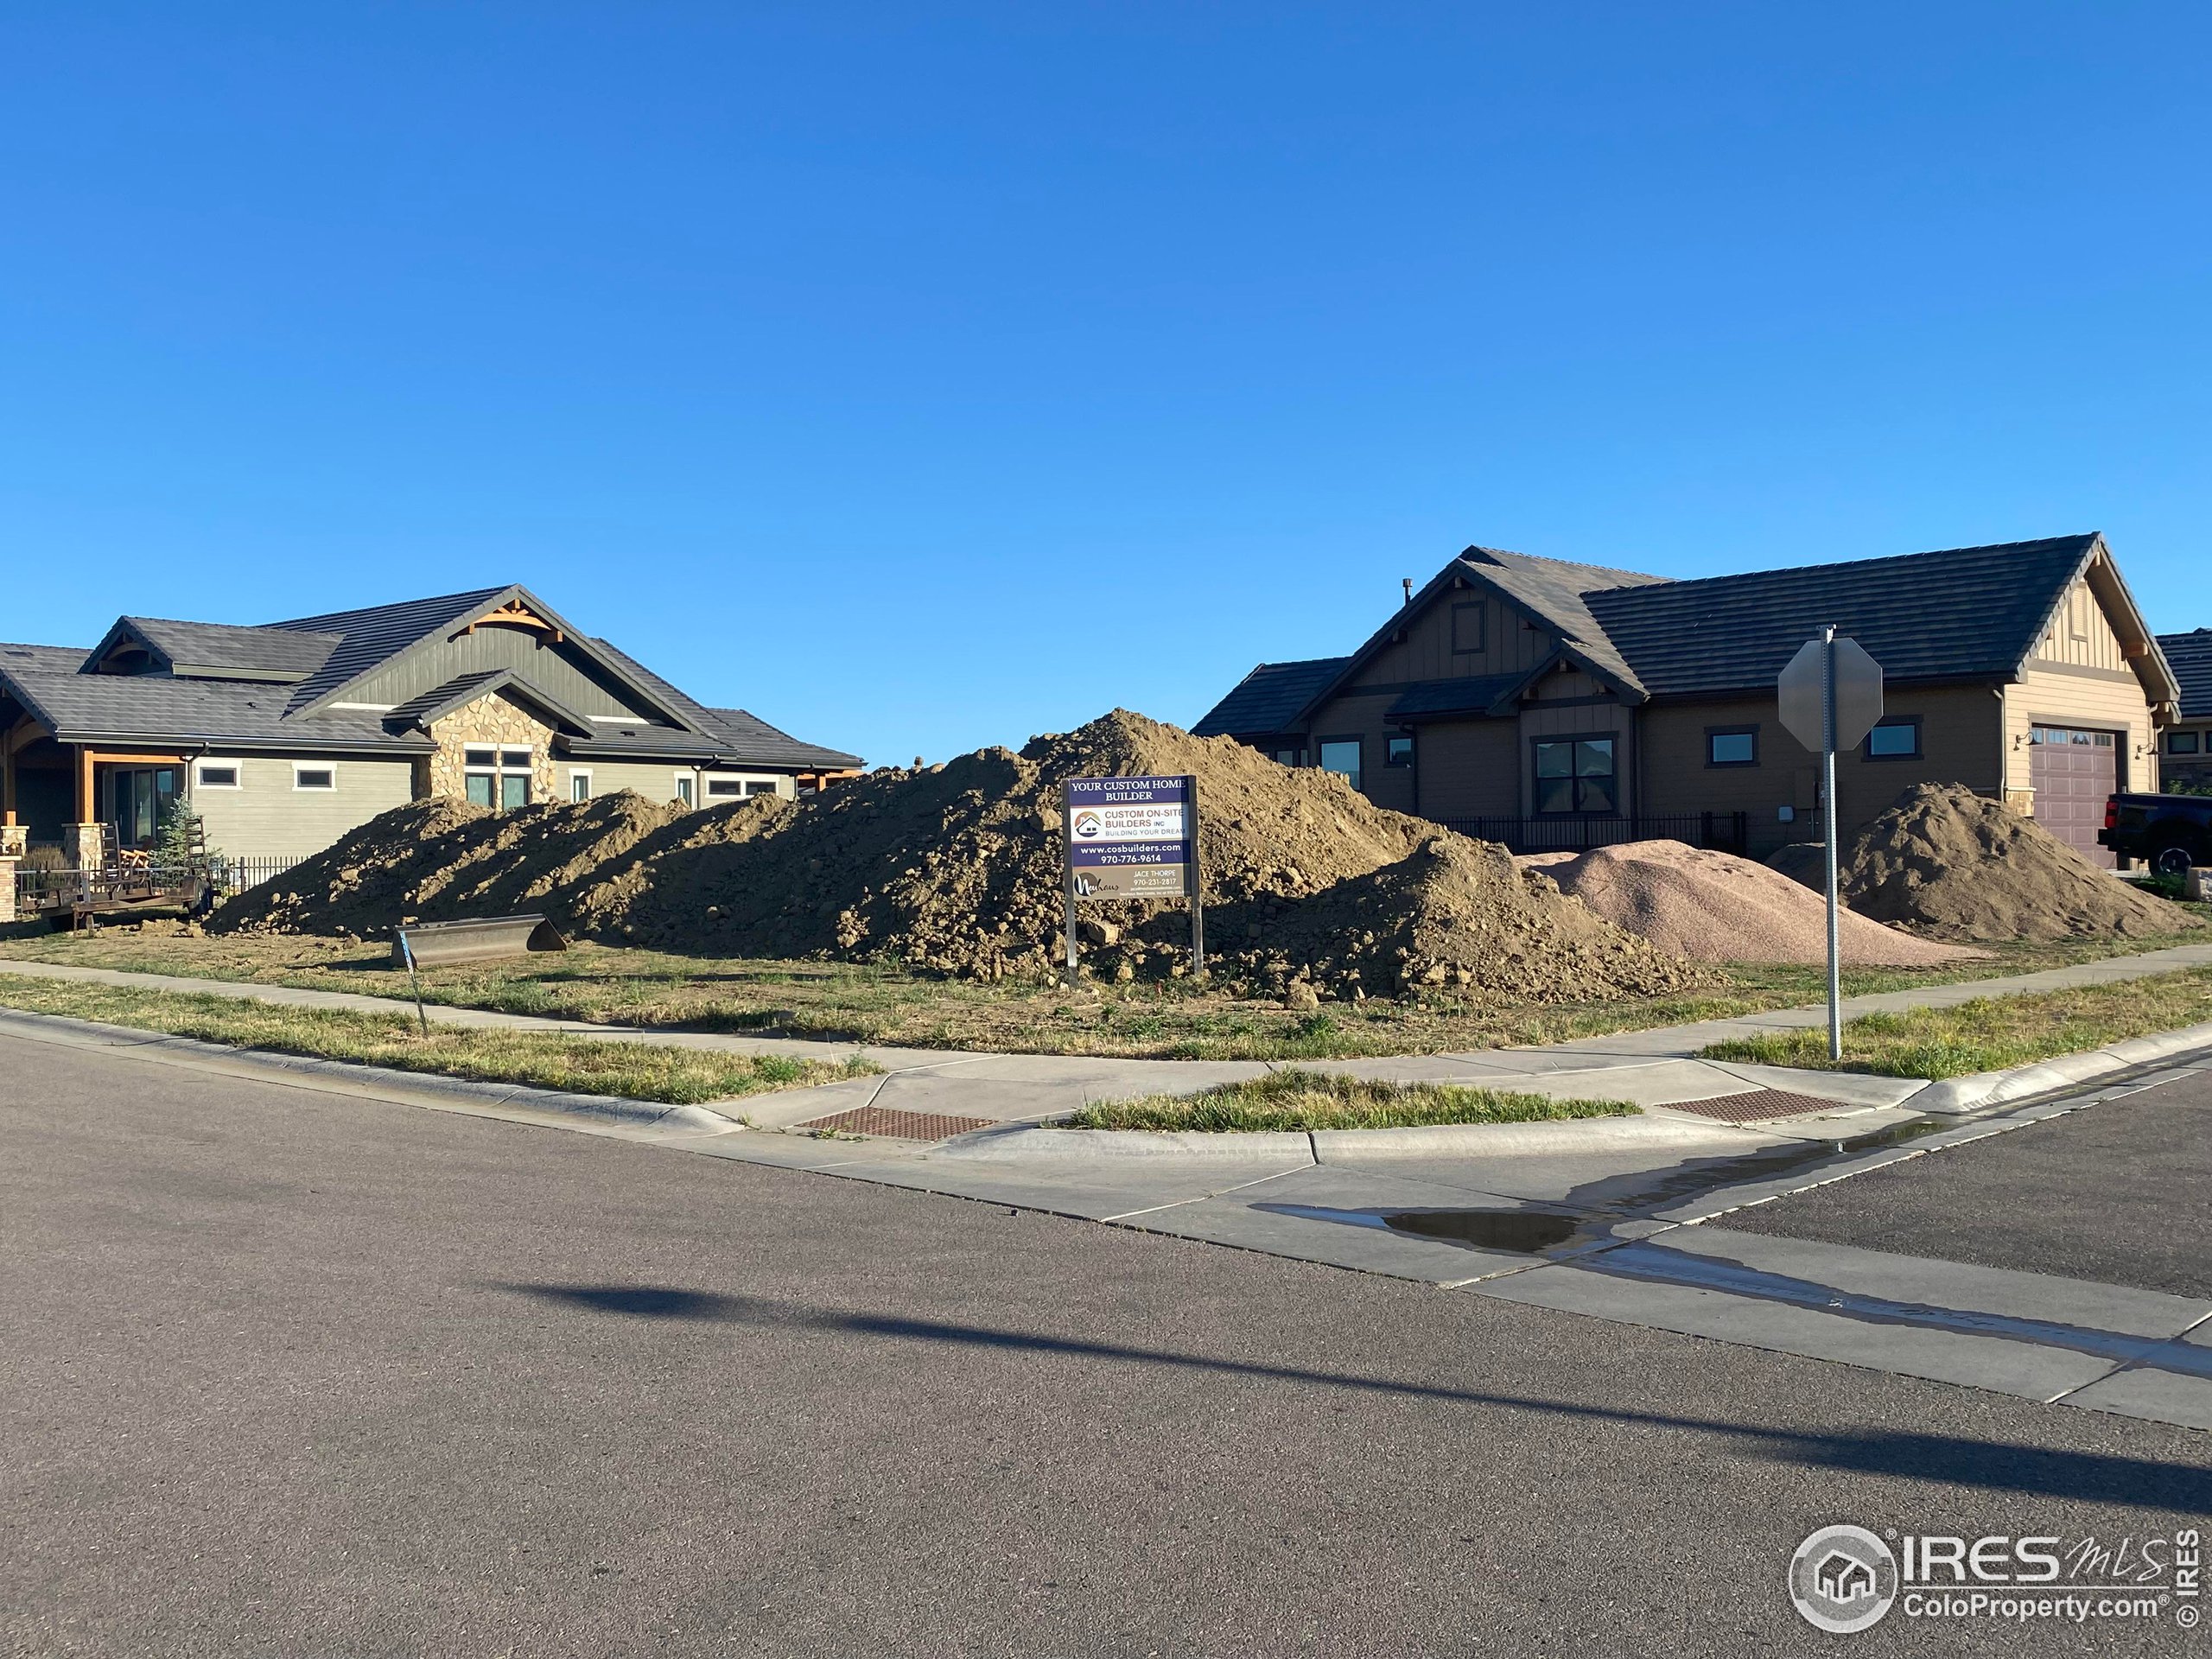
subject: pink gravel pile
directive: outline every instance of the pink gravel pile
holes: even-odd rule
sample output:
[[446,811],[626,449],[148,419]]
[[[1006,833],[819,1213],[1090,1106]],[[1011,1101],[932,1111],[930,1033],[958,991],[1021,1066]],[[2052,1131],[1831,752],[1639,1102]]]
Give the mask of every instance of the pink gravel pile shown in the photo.
[[[1651,841],[1605,848],[1576,856],[1527,861],[1529,866],[1611,922],[1664,950],[1703,961],[1815,963],[1826,962],[1825,905],[1822,896],[1760,863],[1673,841]],[[1845,910],[1840,916],[1841,959],[1853,967],[1928,967],[1979,957],[1985,953],[1915,937]]]

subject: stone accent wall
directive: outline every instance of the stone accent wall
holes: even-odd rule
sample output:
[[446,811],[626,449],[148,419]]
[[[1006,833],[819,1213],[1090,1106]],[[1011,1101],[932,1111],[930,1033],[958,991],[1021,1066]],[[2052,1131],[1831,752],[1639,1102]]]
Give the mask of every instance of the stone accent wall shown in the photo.
[[467,798],[464,750],[471,747],[530,747],[533,751],[531,797],[537,803],[559,799],[552,748],[553,730],[502,695],[496,693],[471,702],[432,723],[429,733],[439,747],[428,765],[428,792],[431,797],[462,800]]

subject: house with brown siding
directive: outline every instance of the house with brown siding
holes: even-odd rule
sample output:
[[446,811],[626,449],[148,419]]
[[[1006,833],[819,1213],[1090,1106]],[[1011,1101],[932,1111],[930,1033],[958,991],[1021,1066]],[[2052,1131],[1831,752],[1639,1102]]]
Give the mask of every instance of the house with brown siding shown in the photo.
[[2159,645],[2175,675],[2181,693],[2178,716],[2164,732],[2163,775],[2171,781],[2186,781],[2193,786],[2212,787],[2212,628],[2199,628],[2190,632],[2159,635]]
[[209,845],[233,857],[289,859],[315,853],[372,817],[412,800],[442,797],[501,810],[624,791],[700,806],[766,792],[796,796],[853,773],[858,756],[800,741],[741,709],[707,708],[607,642],[583,633],[519,584],[251,626],[123,616],[92,648],[0,644],[0,857],[37,843],[60,844],[77,862],[94,861],[104,838],[124,849],[148,843],[170,802],[188,798],[205,822]]
[[1665,836],[1764,855],[1789,842],[1816,839],[1820,760],[1779,726],[1774,683],[1791,655],[1827,623],[1862,644],[1885,668],[1885,714],[1872,734],[1838,761],[1839,821],[1855,829],[1916,781],[1960,782],[2036,816],[2094,860],[2111,861],[2094,841],[2108,792],[2158,786],[2159,733],[2176,720],[2180,692],[2101,536],[2092,534],[1685,581],[1471,546],[1453,559],[1349,656],[1259,665],[1193,728],[1202,735],[1231,734],[1285,763],[1338,770],[1375,801],[1532,849]]

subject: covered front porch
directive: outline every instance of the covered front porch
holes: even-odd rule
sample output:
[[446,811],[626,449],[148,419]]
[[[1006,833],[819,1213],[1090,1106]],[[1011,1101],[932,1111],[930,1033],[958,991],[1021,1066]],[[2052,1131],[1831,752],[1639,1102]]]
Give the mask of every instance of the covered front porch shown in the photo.
[[188,789],[188,757],[178,752],[99,748],[89,744],[61,744],[35,726],[24,722],[0,738],[0,853],[20,856],[31,844],[59,847],[75,868],[91,868],[105,861],[108,850],[144,849],[153,845],[166,812]]

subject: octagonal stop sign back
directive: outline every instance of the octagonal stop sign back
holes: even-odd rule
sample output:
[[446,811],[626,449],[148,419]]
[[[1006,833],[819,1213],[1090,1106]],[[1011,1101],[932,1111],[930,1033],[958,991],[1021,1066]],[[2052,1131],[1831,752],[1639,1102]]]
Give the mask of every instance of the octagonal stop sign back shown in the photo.
[[[1834,639],[1836,679],[1836,715],[1835,746],[1839,751],[1856,747],[1879,720],[1883,711],[1883,672],[1878,663],[1853,639],[1840,636]],[[1808,749],[1818,754],[1824,747],[1823,715],[1824,643],[1817,639],[1807,641],[1778,677],[1779,716],[1783,725]]]

